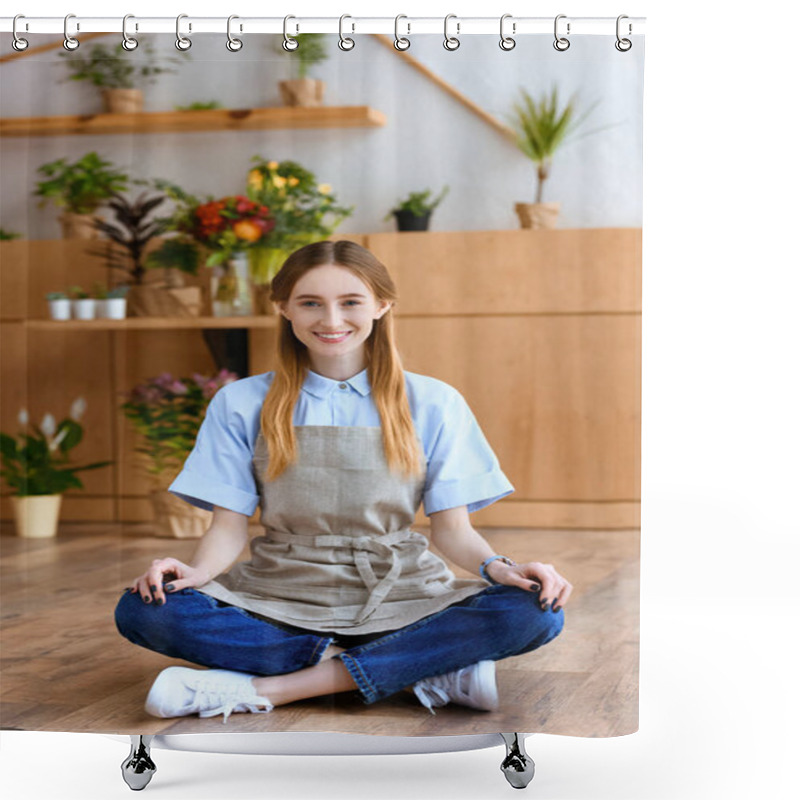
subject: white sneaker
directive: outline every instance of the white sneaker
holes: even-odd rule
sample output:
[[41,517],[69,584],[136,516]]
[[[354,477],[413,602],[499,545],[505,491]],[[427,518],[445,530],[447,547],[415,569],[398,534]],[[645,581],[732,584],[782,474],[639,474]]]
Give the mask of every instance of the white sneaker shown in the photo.
[[442,706],[450,702],[492,712],[500,706],[496,682],[495,661],[485,660],[456,671],[424,679],[414,684],[413,690],[420,702],[434,715],[433,706]]
[[268,699],[257,695],[252,680],[254,676],[244,673],[218,669],[198,670],[182,667],[170,667],[163,670],[154,681],[146,699],[145,710],[151,715],[164,718],[190,715],[196,713],[201,717],[210,717],[222,713],[224,724],[232,712],[266,713],[275,708]]

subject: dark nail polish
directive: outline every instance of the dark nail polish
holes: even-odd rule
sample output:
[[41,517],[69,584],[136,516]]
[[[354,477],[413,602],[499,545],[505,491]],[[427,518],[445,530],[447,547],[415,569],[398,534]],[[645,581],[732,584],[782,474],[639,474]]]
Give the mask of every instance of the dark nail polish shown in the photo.
[[164,601],[163,600],[162,598],[156,598],[156,604],[158,605],[162,605]]
[[539,584],[534,582],[531,582],[530,586],[531,590],[536,591],[540,590],[541,588]]
[[174,591],[175,588],[173,584],[168,584],[165,586],[165,590],[170,592]]
[[553,613],[556,613],[561,610],[561,606],[554,605],[551,610],[552,610]]
[[541,607],[543,611],[547,611],[550,604],[550,602],[546,599],[542,601],[541,606]]
[[155,585],[151,585],[150,588],[151,592],[155,594],[157,590],[157,588]]
[[146,597],[144,598],[143,598],[145,603],[149,603],[151,602],[151,598],[150,597]]

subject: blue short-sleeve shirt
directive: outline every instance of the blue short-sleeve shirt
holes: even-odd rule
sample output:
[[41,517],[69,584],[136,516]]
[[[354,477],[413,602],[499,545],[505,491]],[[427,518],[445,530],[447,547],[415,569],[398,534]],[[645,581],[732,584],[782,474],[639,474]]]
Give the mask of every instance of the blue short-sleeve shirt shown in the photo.
[[[514,491],[463,396],[454,388],[441,380],[405,371],[406,387],[413,422],[426,456],[427,470],[423,492],[423,507],[426,515],[450,508],[466,505],[469,513],[489,505]],[[273,371],[237,380],[221,388],[211,400],[194,446],[181,471],[169,487],[169,491],[193,505],[211,511],[215,505],[250,516],[260,504],[252,459],[259,431],[261,406],[274,377]],[[309,370],[295,408],[293,420],[295,425],[353,426],[380,427],[380,418],[372,397],[367,373],[365,369],[346,381],[336,381]]]

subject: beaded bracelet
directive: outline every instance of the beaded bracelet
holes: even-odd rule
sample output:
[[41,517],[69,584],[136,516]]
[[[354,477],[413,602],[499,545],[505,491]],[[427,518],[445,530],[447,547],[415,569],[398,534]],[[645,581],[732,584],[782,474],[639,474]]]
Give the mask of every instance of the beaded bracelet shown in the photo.
[[517,566],[516,562],[505,556],[499,555],[495,555],[485,560],[480,567],[480,574],[482,578],[493,585],[497,585],[499,583],[490,577],[486,571],[486,567],[492,562],[496,560],[500,560],[511,566]]

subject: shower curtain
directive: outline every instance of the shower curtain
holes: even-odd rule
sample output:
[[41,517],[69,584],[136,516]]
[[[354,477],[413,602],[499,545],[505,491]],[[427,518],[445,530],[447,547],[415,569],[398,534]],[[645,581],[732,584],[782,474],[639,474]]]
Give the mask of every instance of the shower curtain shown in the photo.
[[[59,36],[37,36],[37,52],[3,52],[0,223],[0,290],[2,294],[2,692],[0,722],[3,729],[143,734],[302,731],[421,736],[520,731],[596,737],[630,734],[638,728],[638,638],[643,37],[627,50],[613,36],[529,37],[499,48],[497,36],[471,36],[444,49],[441,36],[412,37],[410,49],[383,35],[354,35],[352,48],[335,35],[300,36],[298,50],[286,50],[281,35],[230,36],[192,35],[148,34],[124,51],[119,34],[87,35],[69,52]],[[250,624],[266,620],[316,631],[316,647],[338,640],[354,676],[365,645],[348,661],[346,628],[357,616],[370,643],[496,587],[479,563],[461,564],[430,539],[431,514],[461,505],[492,551],[519,564],[551,565],[573,588],[539,643],[491,658],[492,708],[440,701],[422,676],[384,697],[369,672],[352,690],[318,695],[261,713],[155,718],[144,707],[153,680],[169,666],[205,669],[164,625],[160,650],[127,639],[114,622],[118,601],[157,558],[191,562],[216,505],[249,517],[248,544],[234,559],[242,566],[258,556],[286,567],[321,535],[347,569],[330,573],[335,598],[344,601],[337,579],[354,580],[352,620],[318,594],[322,587],[286,569],[281,604],[259,605],[251,587],[216,581],[198,593],[210,609],[232,609]],[[386,266],[397,288],[393,330],[410,394],[425,401],[428,417],[411,414],[427,458],[427,482],[407,488],[383,479],[380,442],[371,434],[286,490],[294,514],[312,507],[301,536],[266,500],[264,440],[258,438],[258,412],[278,363],[279,318],[270,299],[270,282],[291,251],[324,240],[355,242]],[[306,405],[339,390],[366,408],[356,423],[340,421],[355,405],[329,406],[294,421],[302,437],[320,433],[304,452],[326,453],[325,431],[342,426],[376,430],[365,372],[341,382],[312,372],[303,387]],[[478,624],[440,630],[451,652],[451,673],[472,664]],[[403,571],[433,570],[428,595],[404,595]],[[417,550],[407,559],[384,540],[397,516]],[[526,622],[497,610],[496,630]],[[279,611],[297,605],[323,611],[302,618]],[[343,536],[372,538],[359,552]],[[354,483],[364,490],[339,514]]]

